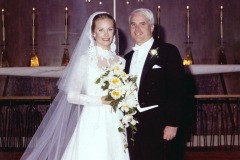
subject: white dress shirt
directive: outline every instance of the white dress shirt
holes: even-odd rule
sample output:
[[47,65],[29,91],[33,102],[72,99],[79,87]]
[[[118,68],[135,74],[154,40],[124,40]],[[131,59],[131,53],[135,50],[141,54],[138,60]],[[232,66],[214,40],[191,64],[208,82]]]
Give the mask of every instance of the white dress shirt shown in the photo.
[[[130,69],[130,74],[138,76],[137,77],[137,82],[136,82],[139,89],[139,87],[140,81],[144,64],[147,57],[149,51],[154,41],[153,37],[146,42],[140,46],[139,46],[135,44],[135,47],[133,47],[134,52],[133,55],[131,62]],[[142,108],[138,105],[137,108],[139,112],[143,112],[150,109],[158,107],[158,105],[155,105]],[[138,101],[138,96],[137,96],[136,97]],[[138,94],[138,92],[136,92],[136,95]]]

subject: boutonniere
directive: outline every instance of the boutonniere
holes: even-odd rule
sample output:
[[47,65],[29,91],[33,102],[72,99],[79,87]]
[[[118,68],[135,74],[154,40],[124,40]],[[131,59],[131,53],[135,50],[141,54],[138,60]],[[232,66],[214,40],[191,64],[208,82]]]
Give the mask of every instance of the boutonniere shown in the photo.
[[151,56],[151,58],[150,59],[155,56],[158,56],[158,47],[155,49],[151,49],[149,52],[149,53]]

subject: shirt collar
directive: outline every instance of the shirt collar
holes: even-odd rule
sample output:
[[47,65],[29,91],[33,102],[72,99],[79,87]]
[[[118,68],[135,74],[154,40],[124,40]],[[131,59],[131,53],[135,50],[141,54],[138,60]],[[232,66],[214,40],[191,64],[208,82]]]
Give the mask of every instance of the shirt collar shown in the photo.
[[152,45],[154,40],[152,36],[151,38],[140,46],[136,44],[135,43],[135,47],[133,47],[134,52],[135,51],[141,49],[150,49],[150,48]]

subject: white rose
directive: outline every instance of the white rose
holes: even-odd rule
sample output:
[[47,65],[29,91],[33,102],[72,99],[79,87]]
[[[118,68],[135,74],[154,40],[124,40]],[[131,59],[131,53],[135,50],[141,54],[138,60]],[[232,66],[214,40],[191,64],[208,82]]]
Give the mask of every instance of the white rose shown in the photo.
[[135,125],[139,122],[134,119],[132,119],[130,123],[135,126]]
[[129,123],[132,123],[130,124],[135,125],[139,122],[137,121],[133,118],[133,114],[134,115],[137,113],[135,112],[131,114],[124,115],[122,119],[122,123],[125,127],[125,128],[129,127]]
[[138,103],[138,101],[136,99],[135,95],[132,94],[127,97],[126,98],[126,105],[127,103],[130,108],[137,107]]
[[149,52],[152,57],[156,55],[158,55],[158,48],[150,50],[150,52]]
[[153,51],[152,49],[150,54],[153,56],[157,54],[157,50],[153,49]]
[[125,127],[125,128],[129,127],[129,123],[132,121],[133,117],[132,115],[124,115],[122,119],[122,123]]
[[123,113],[124,112],[128,112],[130,107],[124,100],[122,103],[121,101],[120,108]]

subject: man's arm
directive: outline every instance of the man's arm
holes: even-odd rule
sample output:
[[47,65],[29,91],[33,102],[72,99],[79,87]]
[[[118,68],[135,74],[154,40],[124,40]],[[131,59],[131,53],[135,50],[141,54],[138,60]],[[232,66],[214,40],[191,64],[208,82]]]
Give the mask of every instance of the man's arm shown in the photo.
[[182,109],[183,101],[185,97],[185,74],[184,67],[183,65],[181,56],[178,50],[175,46],[169,46],[171,47],[167,57],[167,93],[166,109],[167,113],[166,120],[166,126],[164,130],[164,134],[163,138],[167,140],[169,140],[173,139],[176,135],[178,127],[181,125],[182,113]]

